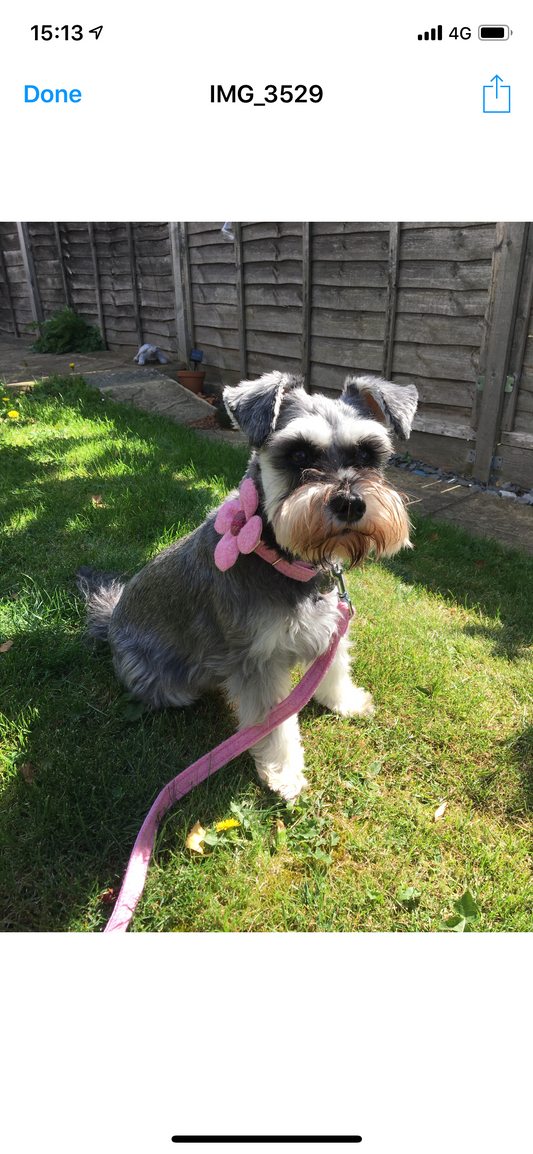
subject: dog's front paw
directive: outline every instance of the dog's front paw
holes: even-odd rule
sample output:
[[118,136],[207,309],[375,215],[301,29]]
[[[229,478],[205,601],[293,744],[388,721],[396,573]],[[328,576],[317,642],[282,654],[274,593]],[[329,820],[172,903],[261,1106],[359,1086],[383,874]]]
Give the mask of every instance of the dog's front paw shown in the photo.
[[303,790],[308,788],[309,784],[306,778],[302,774],[298,774],[292,781],[285,781],[277,785],[272,786],[282,799],[288,801],[298,798],[300,794]]
[[364,717],[368,717],[372,716],[375,710],[371,694],[361,687],[357,687],[349,683],[343,685],[341,697],[328,707],[343,717],[350,717],[355,716]]
[[296,799],[304,789],[308,788],[308,780],[298,771],[281,775],[272,771],[266,774],[260,773],[260,776],[269,789],[278,794],[283,800],[287,801]]

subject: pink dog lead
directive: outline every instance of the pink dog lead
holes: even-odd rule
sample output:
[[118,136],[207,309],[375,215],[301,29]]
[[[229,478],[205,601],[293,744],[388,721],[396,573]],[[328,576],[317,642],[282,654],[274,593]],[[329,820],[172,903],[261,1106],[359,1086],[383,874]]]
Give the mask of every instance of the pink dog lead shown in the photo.
[[310,699],[332,664],[339,641],[347,630],[350,618],[350,607],[346,600],[340,600],[338,606],[341,616],[338,628],[327,651],[315,661],[286,699],[274,706],[263,724],[247,728],[227,739],[212,751],[196,761],[165,786],[156,799],[149,812],[137,837],[116,904],[104,932],[126,932],[134,910],[143,890],[157,829],[162,818],[172,805],[194,787],[258,741],[295,713],[299,712]]

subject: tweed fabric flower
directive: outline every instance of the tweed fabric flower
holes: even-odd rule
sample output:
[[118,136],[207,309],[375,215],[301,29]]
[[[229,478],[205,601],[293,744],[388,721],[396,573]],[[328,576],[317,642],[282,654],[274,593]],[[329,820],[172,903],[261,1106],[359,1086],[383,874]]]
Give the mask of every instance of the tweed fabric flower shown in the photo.
[[262,520],[258,515],[254,515],[258,504],[258,495],[252,478],[246,478],[241,484],[238,499],[229,500],[224,503],[217,514],[214,527],[217,532],[223,534],[215,549],[214,557],[217,567],[222,571],[229,569],[236,561],[240,553],[251,553],[259,543],[262,530]]

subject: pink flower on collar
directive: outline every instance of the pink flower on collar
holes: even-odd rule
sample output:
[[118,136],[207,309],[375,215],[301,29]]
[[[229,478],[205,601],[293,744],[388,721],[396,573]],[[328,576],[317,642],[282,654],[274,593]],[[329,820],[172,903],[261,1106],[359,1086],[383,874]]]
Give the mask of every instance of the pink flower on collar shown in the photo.
[[260,542],[262,528],[262,521],[258,514],[254,516],[258,503],[258,495],[252,478],[245,478],[240,487],[239,499],[227,500],[218,511],[214,526],[216,531],[224,535],[215,548],[214,557],[217,567],[222,571],[229,569],[235,562],[240,552],[246,554],[252,552]]

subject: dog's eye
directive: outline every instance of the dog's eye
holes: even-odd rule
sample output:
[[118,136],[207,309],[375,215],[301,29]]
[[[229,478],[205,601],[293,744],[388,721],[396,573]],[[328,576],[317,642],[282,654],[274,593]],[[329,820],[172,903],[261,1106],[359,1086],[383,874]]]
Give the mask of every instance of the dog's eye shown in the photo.
[[308,454],[304,449],[294,450],[291,454],[291,460],[298,464],[302,464],[308,461]]
[[363,448],[358,448],[353,455],[353,462],[356,467],[366,465],[370,463],[372,455],[369,451]]

